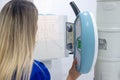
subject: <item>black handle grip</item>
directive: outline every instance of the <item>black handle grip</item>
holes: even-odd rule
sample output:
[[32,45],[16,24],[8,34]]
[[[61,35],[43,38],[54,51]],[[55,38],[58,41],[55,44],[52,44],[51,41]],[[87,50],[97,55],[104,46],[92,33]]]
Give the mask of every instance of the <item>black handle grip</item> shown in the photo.
[[73,0],[71,3],[70,1],[70,4],[76,16],[80,13],[80,11],[78,7],[77,6]]

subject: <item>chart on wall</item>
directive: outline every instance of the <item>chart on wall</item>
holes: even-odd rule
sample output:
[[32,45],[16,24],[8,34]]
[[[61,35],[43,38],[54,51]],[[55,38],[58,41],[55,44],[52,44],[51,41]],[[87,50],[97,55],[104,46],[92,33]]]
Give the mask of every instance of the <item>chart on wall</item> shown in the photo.
[[63,57],[65,56],[65,52],[66,34],[65,36],[66,32],[66,23],[67,17],[63,15],[39,15],[38,20],[38,29],[37,31],[36,42],[34,55],[36,59],[44,60],[46,59],[50,59]]

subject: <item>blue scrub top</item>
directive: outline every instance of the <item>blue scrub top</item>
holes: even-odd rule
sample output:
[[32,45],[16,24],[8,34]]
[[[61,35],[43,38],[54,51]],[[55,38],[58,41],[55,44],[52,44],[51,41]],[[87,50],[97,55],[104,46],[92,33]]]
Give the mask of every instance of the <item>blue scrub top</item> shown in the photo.
[[31,75],[30,80],[50,80],[50,74],[48,70],[45,65],[41,62],[34,60],[32,71]]

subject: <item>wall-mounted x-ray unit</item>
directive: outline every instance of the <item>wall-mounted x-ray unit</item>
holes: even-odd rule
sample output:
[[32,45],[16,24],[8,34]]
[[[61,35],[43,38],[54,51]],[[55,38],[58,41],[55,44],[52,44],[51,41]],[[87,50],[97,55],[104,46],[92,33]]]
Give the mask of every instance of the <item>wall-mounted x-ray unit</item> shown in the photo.
[[[67,49],[73,52],[74,56],[75,59],[76,57],[77,61],[77,66],[76,64],[77,69],[79,72],[79,73],[83,74],[88,73],[91,69],[92,68],[94,67],[97,57],[98,45],[98,35],[97,28],[95,24],[94,19],[91,13],[87,11],[81,12],[80,11],[76,4],[74,2],[70,2],[70,4],[74,11],[76,15],[76,19],[75,19],[73,27],[71,27],[72,25],[68,27],[67,28]],[[71,39],[70,37],[71,34]]]

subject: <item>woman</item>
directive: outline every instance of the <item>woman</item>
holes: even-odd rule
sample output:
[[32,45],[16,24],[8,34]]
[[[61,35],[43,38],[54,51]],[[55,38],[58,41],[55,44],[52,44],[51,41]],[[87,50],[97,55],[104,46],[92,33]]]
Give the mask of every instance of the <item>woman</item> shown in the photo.
[[[37,10],[33,3],[26,0],[11,0],[4,6],[0,13],[0,80],[50,80],[50,75],[48,70],[43,63],[33,60],[33,54],[35,42],[35,38],[37,30],[38,11]],[[76,63],[74,62],[72,67],[69,72],[69,74],[67,78],[67,80],[75,80],[79,75],[75,68]],[[76,73],[75,74],[75,75],[72,74]]]

